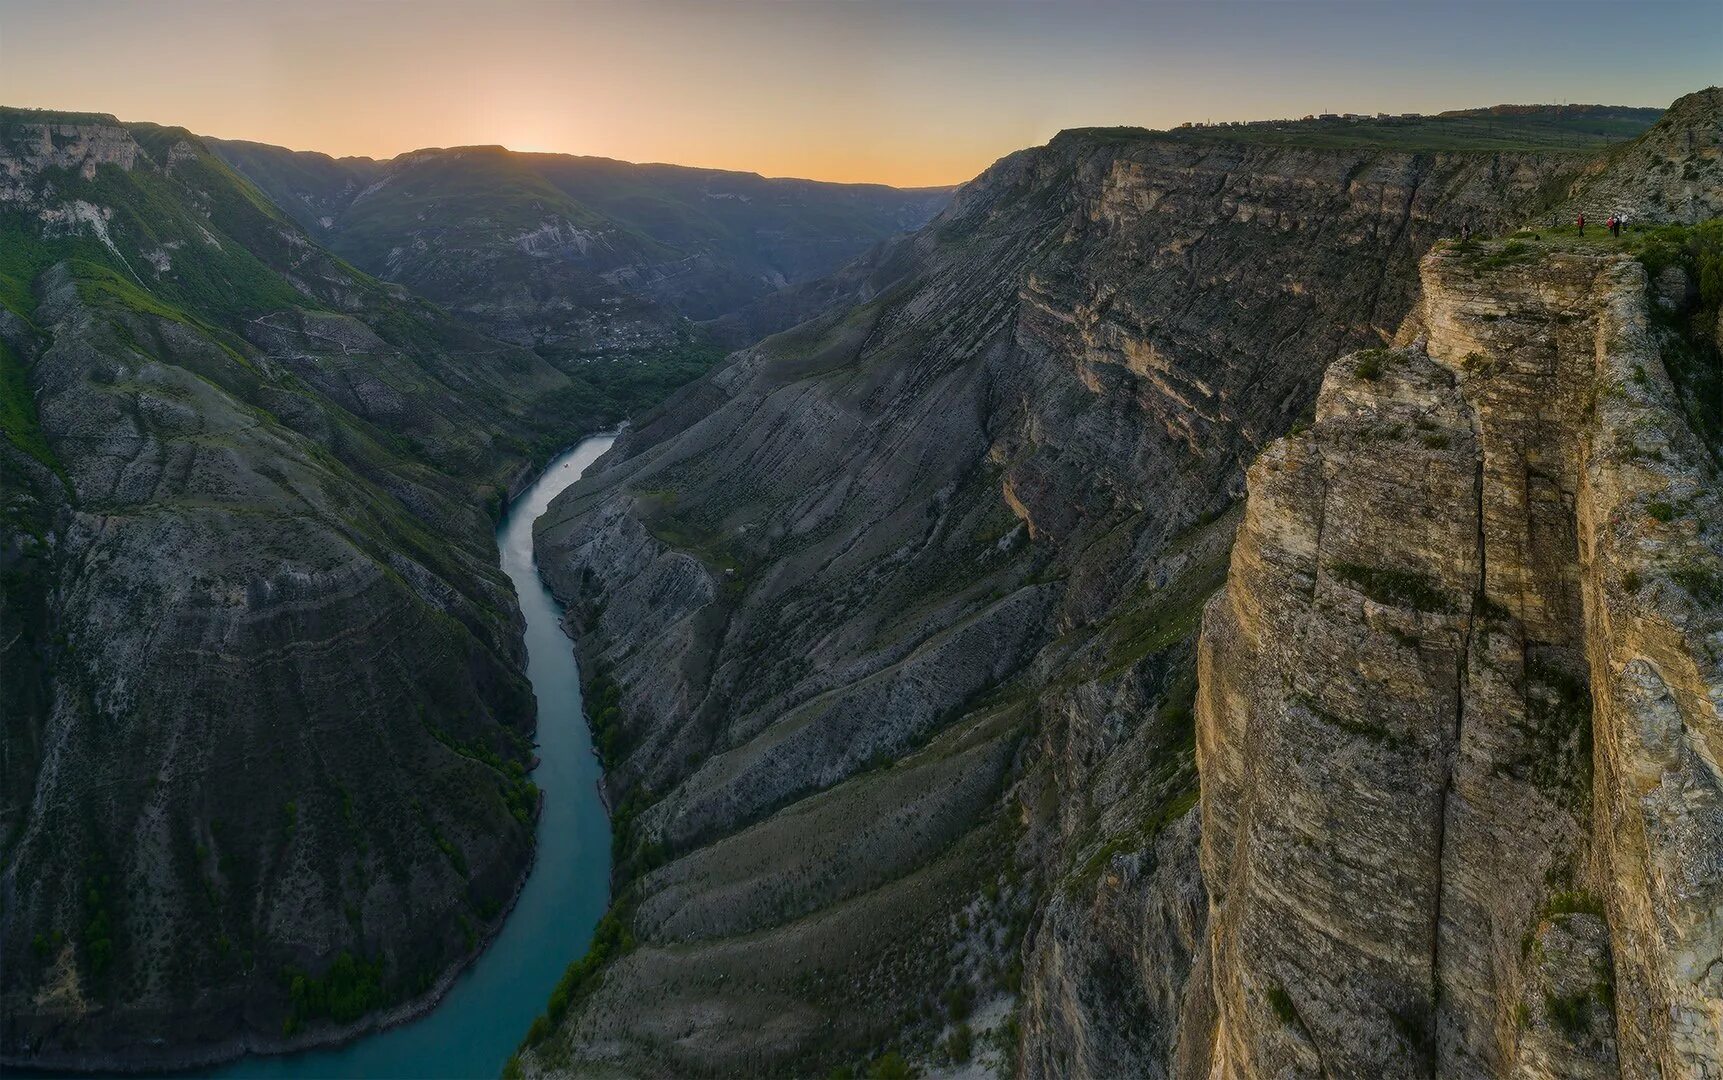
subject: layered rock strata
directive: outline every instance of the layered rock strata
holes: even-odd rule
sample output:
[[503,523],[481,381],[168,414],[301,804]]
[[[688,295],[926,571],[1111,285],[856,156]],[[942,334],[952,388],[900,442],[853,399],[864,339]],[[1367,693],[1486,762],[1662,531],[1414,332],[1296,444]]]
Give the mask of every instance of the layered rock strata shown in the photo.
[[1213,1066],[1215,1076],[1716,1076],[1723,1067],[1723,778],[1718,769],[1723,697],[1723,517],[1715,458],[1688,425],[1659,353],[1671,331],[1652,325],[1645,271],[1628,256],[1592,256],[1521,244],[1435,252],[1423,261],[1423,299],[1398,348],[1355,354],[1329,367],[1312,428],[1272,445],[1254,465],[1227,586],[1205,612],[1196,710],[1214,1003]]
[[5,476],[0,525],[0,1053],[7,1062],[83,1069],[163,1067],[343,1037],[423,1000],[455,973],[499,923],[530,863],[536,793],[524,778],[534,716],[514,598],[497,566],[489,510],[580,417],[563,407],[568,380],[534,355],[476,335],[324,254],[188,133],[91,117],[0,111],[0,464]]
[[[647,418],[540,522],[540,564],[577,617],[600,730],[612,747],[607,784],[624,815],[623,906],[638,943],[524,1060],[530,1070],[600,1066],[665,1071],[824,1067],[866,1059],[898,1038],[943,1044],[961,1022],[946,992],[1003,1004],[1023,982],[1022,1060],[1034,1069],[1161,1073],[1170,1067],[1189,960],[1200,955],[1204,909],[1194,858],[1155,846],[1193,835],[1189,729],[1188,638],[1203,598],[1218,583],[1243,464],[1309,404],[1320,370],[1338,353],[1388,340],[1413,303],[1416,257],[1458,223],[1506,221],[1566,164],[1533,156],[1316,151],[1085,132],[1001,160],[922,233],[886,248],[832,283],[857,303],[754,346]],[[874,806],[897,771],[929,754],[966,774],[925,816],[913,842],[863,875],[805,864],[813,805]],[[828,814],[821,845],[869,852],[867,813]],[[746,891],[709,876],[721,862],[755,867]],[[1138,1035],[1117,1030],[1121,1007],[1142,1023]],[[1100,941],[1086,931],[1086,916],[1117,929]],[[1111,971],[1122,982],[1116,997],[1095,992]],[[748,1024],[769,1024],[770,1038],[743,1038]]]

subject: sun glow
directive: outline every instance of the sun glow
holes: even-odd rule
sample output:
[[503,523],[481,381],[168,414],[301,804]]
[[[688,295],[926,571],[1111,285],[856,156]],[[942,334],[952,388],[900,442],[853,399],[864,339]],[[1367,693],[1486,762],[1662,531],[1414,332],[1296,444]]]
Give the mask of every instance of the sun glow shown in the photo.
[[[422,147],[480,144],[841,180],[926,185],[961,182],[1000,156],[1074,126],[1172,126],[1187,120],[1247,119],[1339,110],[1428,111],[1509,101],[1579,100],[1658,105],[1715,78],[1715,40],[1690,28],[1715,22],[1715,0],[1592,7],[1594,18],[1548,21],[1537,4],[1480,4],[1459,17],[1451,4],[1056,2],[946,3],[621,0],[370,3],[306,0],[290,5],[188,0],[162,5],[93,0],[0,0],[0,100],[13,105],[112,112],[122,118],[185,125],[198,133],[378,158]],[[1611,63],[1638,50],[1659,57],[1656,66]],[[198,57],[162,78],[161,57]],[[1541,43],[1533,58],[1520,45],[1530,37]]]

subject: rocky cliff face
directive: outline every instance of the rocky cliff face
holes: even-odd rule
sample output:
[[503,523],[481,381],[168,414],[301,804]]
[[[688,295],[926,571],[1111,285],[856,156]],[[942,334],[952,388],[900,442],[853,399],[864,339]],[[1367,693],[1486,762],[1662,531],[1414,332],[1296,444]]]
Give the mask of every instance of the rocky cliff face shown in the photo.
[[[1564,165],[1532,156],[1319,151],[1088,132],[1002,160],[918,236],[880,252],[841,281],[860,304],[765,341],[651,415],[540,523],[540,561],[577,618],[621,824],[622,916],[638,945],[577,992],[524,1058],[529,1070],[607,1064],[643,1071],[823,1067],[864,1059],[889,1045],[947,1060],[968,1011],[1027,1072],[1166,1073],[1183,1049],[1176,1033],[1192,965],[1204,963],[1205,904],[1195,861],[1188,641],[1202,601],[1219,582],[1234,516],[1223,515],[1255,450],[1294,422],[1334,355],[1387,340],[1414,302],[1416,258],[1443,232],[1509,220]],[[1019,987],[1025,1010],[1010,1024],[1004,1014]]]
[[1713,1076],[1723,1069],[1723,777],[1717,768],[1723,689],[1723,518],[1716,453],[1694,433],[1662,360],[1676,332],[1654,323],[1640,263],[1522,243],[1436,252],[1423,261],[1423,297],[1405,347],[1357,354],[1329,367],[1311,430],[1276,443],[1254,465],[1227,586],[1206,611],[1198,665],[1197,742],[1202,785],[1202,870],[1209,889],[1214,1075]]
[[519,769],[529,759],[533,714],[512,594],[496,567],[487,507],[581,417],[562,403],[568,380],[531,353],[483,338],[326,256],[188,133],[98,117],[0,112],[0,427],[6,498],[1,516],[0,683],[0,866],[0,1051],[6,1061],[76,1067],[164,1065],[338,1037],[439,986],[499,922],[530,860],[534,794]]
[[1723,216],[1723,127],[1717,119],[1723,112],[1723,88],[1714,87],[1680,98],[1644,136],[1603,155],[1581,172],[1570,188],[1568,203],[1560,216],[1569,219],[1581,209],[1595,222],[1602,222],[1613,212],[1639,223],[1693,222]]

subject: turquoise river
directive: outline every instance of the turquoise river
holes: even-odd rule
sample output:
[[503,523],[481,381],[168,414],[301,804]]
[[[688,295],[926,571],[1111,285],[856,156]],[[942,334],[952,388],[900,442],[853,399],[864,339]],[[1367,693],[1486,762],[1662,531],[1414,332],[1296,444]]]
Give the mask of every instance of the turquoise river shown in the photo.
[[600,771],[582,715],[579,678],[571,644],[560,628],[560,606],[538,577],[532,546],[532,525],[556,494],[575,482],[614,439],[607,435],[588,438],[550,463],[538,480],[514,501],[496,533],[503,568],[513,582],[525,620],[528,673],[537,699],[540,764],[532,775],[545,795],[538,827],[536,861],[514,909],[491,944],[452,985],[438,1006],[416,1019],[332,1049],[277,1056],[253,1056],[201,1074],[218,1077],[295,1077],[495,1078],[544,1004],[566,965],[586,952],[592,931],[608,904],[611,831],[598,791]]

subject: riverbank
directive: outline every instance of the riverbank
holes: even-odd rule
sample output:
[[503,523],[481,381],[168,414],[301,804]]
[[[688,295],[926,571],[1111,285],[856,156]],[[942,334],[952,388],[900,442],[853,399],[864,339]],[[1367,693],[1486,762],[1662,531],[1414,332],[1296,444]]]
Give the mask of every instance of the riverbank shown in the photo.
[[539,576],[532,549],[532,524],[558,493],[571,484],[614,442],[614,433],[588,437],[554,458],[521,488],[496,525],[499,559],[515,590],[527,656],[527,673],[537,700],[535,781],[541,794],[534,850],[501,918],[491,924],[464,959],[442,973],[427,992],[342,1026],[325,1026],[294,1036],[272,1037],[253,1032],[197,1047],[177,1046],[151,1058],[148,1046],[130,1048],[122,1059],[111,1053],[66,1056],[21,1066],[6,1062],[6,1075],[52,1075],[106,1071],[222,1077],[466,1077],[498,1075],[571,958],[585,953],[593,927],[609,905],[610,823],[601,788],[602,773],[581,708],[579,670],[560,607]]
[[527,672],[537,700],[537,767],[532,774],[543,795],[532,868],[489,946],[450,979],[442,994],[418,1002],[415,1012],[334,1048],[306,1050],[285,1055],[248,1057],[205,1075],[225,1077],[465,1077],[498,1075],[571,958],[584,954],[593,929],[609,903],[610,824],[598,794],[599,768],[582,711],[574,647],[563,628],[562,609],[540,579],[532,550],[532,524],[556,494],[573,483],[615,438],[608,434],[587,438],[554,459],[512,502],[497,528],[499,559],[516,590],[527,654]]

